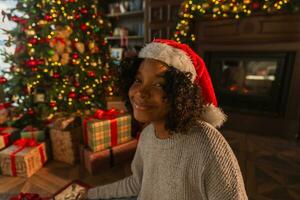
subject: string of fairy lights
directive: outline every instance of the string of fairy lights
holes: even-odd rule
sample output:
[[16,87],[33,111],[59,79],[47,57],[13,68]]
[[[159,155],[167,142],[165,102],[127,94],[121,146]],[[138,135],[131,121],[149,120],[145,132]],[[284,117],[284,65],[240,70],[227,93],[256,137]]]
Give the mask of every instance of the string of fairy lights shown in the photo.
[[243,17],[249,16],[254,13],[275,13],[281,11],[287,11],[296,12],[300,11],[300,0],[187,0],[182,3],[181,9],[179,13],[179,18],[174,35],[175,40],[179,42],[191,44],[196,40],[195,36],[192,32],[191,27],[194,20],[203,17],[210,17],[213,19],[228,18],[232,18],[239,19]]

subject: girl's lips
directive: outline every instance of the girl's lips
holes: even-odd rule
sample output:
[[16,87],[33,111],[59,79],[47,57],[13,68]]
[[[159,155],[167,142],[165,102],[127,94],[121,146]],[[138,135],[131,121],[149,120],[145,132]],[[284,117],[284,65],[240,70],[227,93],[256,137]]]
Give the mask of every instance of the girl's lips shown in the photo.
[[153,107],[148,105],[138,103],[134,101],[133,100],[133,105],[135,109],[142,110],[142,111],[147,110]]

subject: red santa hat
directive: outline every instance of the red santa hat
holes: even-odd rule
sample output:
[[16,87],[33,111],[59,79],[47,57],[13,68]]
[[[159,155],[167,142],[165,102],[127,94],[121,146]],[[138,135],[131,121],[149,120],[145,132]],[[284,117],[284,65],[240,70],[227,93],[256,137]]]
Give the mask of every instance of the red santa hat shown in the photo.
[[138,57],[143,58],[149,58],[153,59],[158,60],[183,72],[189,72],[192,74],[191,81],[199,85],[204,101],[203,109],[201,117],[203,121],[205,121],[215,127],[220,127],[226,120],[226,116],[223,112],[218,106],[211,79],[204,62],[188,45],[182,44],[172,40],[160,39],[157,39],[143,47],[139,53]]

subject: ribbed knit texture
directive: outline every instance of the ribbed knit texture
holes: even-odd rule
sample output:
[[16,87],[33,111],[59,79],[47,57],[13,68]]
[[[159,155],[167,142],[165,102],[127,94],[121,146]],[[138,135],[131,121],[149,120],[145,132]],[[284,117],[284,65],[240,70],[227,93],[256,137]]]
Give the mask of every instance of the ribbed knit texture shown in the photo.
[[135,155],[131,165],[133,174],[126,178],[111,184],[100,186],[93,188],[88,191],[88,199],[103,199],[138,196],[138,200],[244,200],[248,199],[245,190],[243,180],[238,163],[230,147],[221,134],[214,128],[210,125],[204,122],[199,122],[186,134],[173,134],[169,139],[160,139],[155,136],[154,128],[152,123],[144,129],[141,135]]

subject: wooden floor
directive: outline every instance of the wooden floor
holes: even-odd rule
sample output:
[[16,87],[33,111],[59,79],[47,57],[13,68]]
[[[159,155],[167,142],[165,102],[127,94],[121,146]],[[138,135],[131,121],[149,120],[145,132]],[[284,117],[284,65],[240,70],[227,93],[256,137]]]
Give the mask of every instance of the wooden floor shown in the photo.
[[59,190],[68,183],[72,180],[78,179],[92,186],[101,185],[116,181],[130,175],[130,161],[114,167],[108,170],[105,170],[96,175],[91,175],[79,165],[73,166],[61,162],[53,161],[49,161],[45,166],[32,176],[29,178],[25,178],[4,176],[0,176],[0,200],[4,200],[9,199],[9,197],[17,194],[21,192],[37,193],[44,197],[49,197]]

